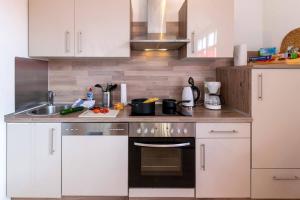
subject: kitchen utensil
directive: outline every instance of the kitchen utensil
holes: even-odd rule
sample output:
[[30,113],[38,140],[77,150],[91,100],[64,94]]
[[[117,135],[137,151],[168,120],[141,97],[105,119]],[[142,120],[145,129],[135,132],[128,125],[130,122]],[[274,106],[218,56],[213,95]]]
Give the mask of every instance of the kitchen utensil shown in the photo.
[[100,88],[102,91],[103,93],[104,91],[103,87],[99,84],[97,84],[93,87]]
[[108,108],[112,107],[113,106],[112,101],[112,99],[111,92],[107,91],[105,92],[103,92],[102,97],[102,106]]
[[131,110],[131,114],[135,116],[142,116],[155,115],[155,102],[148,103],[144,103],[144,101],[148,100],[146,98],[143,98],[139,99],[134,99],[130,102],[132,103],[127,105],[130,105],[132,107]]
[[162,104],[163,102],[162,107],[162,112],[165,114],[176,114],[177,110],[177,104],[175,99],[163,99]]
[[77,117],[84,118],[113,118],[117,117],[117,116],[119,112],[119,110],[113,110],[109,109],[109,112],[104,114],[105,113],[95,113],[91,110],[86,110],[88,111],[84,112]]
[[182,93],[182,101],[189,101],[189,103],[185,103],[185,102],[181,105],[189,107],[194,107],[198,100],[199,100],[200,96],[200,90],[197,86],[196,88],[194,80],[191,76],[188,81],[188,82],[190,86],[184,87]]
[[179,113],[180,114],[182,114],[177,111],[181,110],[181,108],[183,103],[188,103],[191,101],[180,101],[178,102],[174,99],[163,99],[162,104],[163,102],[162,106],[162,110],[163,114],[167,114],[172,115]]

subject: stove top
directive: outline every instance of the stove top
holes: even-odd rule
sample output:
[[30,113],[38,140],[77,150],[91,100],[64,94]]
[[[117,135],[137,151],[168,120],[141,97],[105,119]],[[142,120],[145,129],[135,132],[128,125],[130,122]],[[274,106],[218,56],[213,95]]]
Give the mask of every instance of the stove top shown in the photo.
[[139,115],[132,113],[131,112],[130,116],[171,116],[169,117],[175,116],[173,117],[180,116],[192,116],[192,114],[187,114],[186,112],[182,112],[178,111],[174,114],[167,114],[163,113],[162,108],[162,104],[156,104],[155,107],[155,114],[147,115]]

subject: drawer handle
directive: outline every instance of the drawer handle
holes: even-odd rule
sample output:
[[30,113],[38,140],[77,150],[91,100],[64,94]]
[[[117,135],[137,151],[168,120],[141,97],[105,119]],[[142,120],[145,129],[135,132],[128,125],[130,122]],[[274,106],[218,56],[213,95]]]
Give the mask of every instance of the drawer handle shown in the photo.
[[206,159],[205,161],[206,151],[205,144],[201,144],[200,147],[200,153],[201,151],[200,156],[201,154],[200,161],[200,166],[203,171],[205,171],[206,167]]
[[258,77],[258,100],[261,101],[263,100],[263,74],[259,74]]
[[109,131],[126,131],[126,129],[120,128],[110,128]]
[[287,178],[282,177],[281,179],[281,177],[273,176],[273,180],[278,181],[299,181],[300,179],[298,176],[291,177]]
[[239,132],[237,130],[225,131],[220,131],[212,130],[208,133],[213,134],[236,134]]

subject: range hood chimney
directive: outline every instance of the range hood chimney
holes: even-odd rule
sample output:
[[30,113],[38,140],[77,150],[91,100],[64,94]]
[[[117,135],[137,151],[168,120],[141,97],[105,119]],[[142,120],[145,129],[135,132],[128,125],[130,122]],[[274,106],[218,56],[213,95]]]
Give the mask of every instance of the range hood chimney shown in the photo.
[[148,33],[153,33],[166,34],[166,0],[148,0]]
[[173,35],[168,33],[167,28],[166,16],[167,4],[167,0],[147,0],[147,9],[148,13],[147,17],[147,35],[137,36],[131,39],[131,48],[134,50],[177,50],[189,43],[189,40],[185,38],[181,38],[177,35]]

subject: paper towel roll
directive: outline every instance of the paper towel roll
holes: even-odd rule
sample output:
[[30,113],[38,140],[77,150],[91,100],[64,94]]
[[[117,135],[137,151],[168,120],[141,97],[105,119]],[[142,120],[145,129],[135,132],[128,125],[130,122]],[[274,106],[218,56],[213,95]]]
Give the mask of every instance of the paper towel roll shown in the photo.
[[247,65],[247,46],[246,44],[242,44],[240,45],[236,45],[234,48],[234,65],[237,66],[243,66]]
[[124,83],[122,83],[121,86],[121,103],[124,103],[122,104],[127,105],[127,85]]

